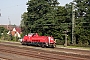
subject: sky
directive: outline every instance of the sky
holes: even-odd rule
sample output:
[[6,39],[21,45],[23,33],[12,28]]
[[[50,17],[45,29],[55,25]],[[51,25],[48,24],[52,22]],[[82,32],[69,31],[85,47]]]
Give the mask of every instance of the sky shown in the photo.
[[[15,24],[16,25],[20,25],[21,19],[21,15],[28,10],[27,9],[26,3],[29,1],[27,0],[0,0],[0,11],[1,15],[0,20],[0,25],[8,25],[9,23],[13,25]],[[60,6],[64,6],[64,5],[73,1],[74,0],[57,0],[60,2]]]

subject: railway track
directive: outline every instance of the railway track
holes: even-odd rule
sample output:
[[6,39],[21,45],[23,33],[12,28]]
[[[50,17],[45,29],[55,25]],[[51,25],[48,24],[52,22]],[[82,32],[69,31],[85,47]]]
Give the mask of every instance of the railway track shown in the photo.
[[[76,54],[79,55],[77,54],[84,55],[90,55],[90,50],[85,50],[79,49],[75,49],[63,48],[59,47],[61,48],[53,48],[55,49],[49,48],[44,48],[46,49],[39,47],[38,46],[37,49],[48,50],[52,51],[63,52]],[[19,43],[7,42],[2,42],[5,44],[12,44],[16,46],[16,45],[19,46],[17,45],[23,46]],[[36,48],[35,46],[28,46],[31,48]]]
[[0,60],[12,60],[7,58],[1,57],[0,57]]
[[48,51],[37,49],[29,48],[25,48],[16,46],[4,45],[0,44],[0,51],[13,54],[21,55],[30,57],[42,59],[47,60],[51,60],[49,59],[54,60],[89,60],[90,59],[90,55],[86,56],[85,55],[73,54],[67,53],[61,52],[63,53],[59,52]]

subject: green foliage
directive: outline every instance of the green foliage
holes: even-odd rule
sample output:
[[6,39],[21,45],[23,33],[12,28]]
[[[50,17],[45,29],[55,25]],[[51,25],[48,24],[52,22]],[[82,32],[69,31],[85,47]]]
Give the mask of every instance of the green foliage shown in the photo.
[[[26,34],[30,33],[34,33],[36,32],[40,34],[41,35],[51,35],[56,39],[60,39],[56,42],[59,42],[56,44],[64,44],[65,37],[64,36],[65,33],[63,32],[67,31],[69,32],[65,32],[68,34],[68,45],[72,44],[71,43],[71,38],[72,32],[71,34],[72,30],[71,31],[72,27],[72,24],[71,26],[72,20],[72,3],[67,4],[64,6],[58,6],[58,4],[59,4],[57,0],[30,0],[29,2],[28,0],[27,7],[28,5],[27,10],[27,12],[24,12],[21,18],[22,18],[21,24],[22,32],[23,32],[22,36],[24,36]],[[89,13],[90,9],[90,1],[88,0],[74,0],[75,6],[75,28],[74,32],[76,39],[76,43],[79,45],[90,45],[90,11]]]
[[[8,30],[3,27],[0,27],[0,39],[3,40],[9,40],[7,41],[15,40],[15,37],[14,37],[11,35],[6,34],[8,33]],[[16,41],[17,40],[19,39],[16,39]]]
[[64,40],[61,40],[57,39],[56,41],[57,43],[55,44],[60,45],[64,45]]
[[76,4],[76,25],[75,32],[77,37],[76,38],[78,42],[77,43],[77,44],[84,45],[90,45],[90,41],[89,43],[90,39],[90,11],[89,13],[90,9],[90,1],[88,0],[75,0]]
[[22,18],[20,26],[21,26],[21,29],[23,33],[22,35],[23,37],[23,35],[28,33],[27,28],[28,30],[27,25],[27,21],[28,17],[27,12],[24,12],[21,17]]
[[[41,35],[49,35],[50,36],[51,35],[55,38],[57,38],[61,40],[64,40],[63,33],[62,32],[66,30],[72,31],[71,30],[71,29],[67,27],[69,27],[69,23],[71,22],[70,18],[71,19],[69,15],[68,17],[68,11],[65,7],[59,6],[57,5],[59,4],[57,0],[41,0],[43,1],[37,0],[38,1],[34,0],[30,0],[29,2],[28,0],[27,6],[28,4],[27,12],[24,12],[22,16],[21,27],[22,27],[23,35],[27,34],[28,33],[33,33],[37,32],[38,33]],[[65,24],[66,23],[68,24]],[[70,37],[70,34],[69,35]]]
[[4,27],[0,27],[0,37],[1,39],[2,35],[6,35],[8,31],[8,29],[7,31]]

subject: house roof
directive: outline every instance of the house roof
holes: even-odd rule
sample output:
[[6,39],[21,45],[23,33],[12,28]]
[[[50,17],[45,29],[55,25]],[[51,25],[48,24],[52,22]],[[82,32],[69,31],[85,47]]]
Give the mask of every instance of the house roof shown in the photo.
[[15,28],[18,33],[22,32],[21,31],[21,28],[19,27],[17,27]]
[[21,32],[21,28],[19,26],[13,25],[0,25],[0,27],[4,27],[6,29],[10,31],[14,31],[12,30],[16,31],[15,30],[19,33]]
[[4,27],[6,29],[11,31],[15,26],[16,25],[0,25],[0,27]]

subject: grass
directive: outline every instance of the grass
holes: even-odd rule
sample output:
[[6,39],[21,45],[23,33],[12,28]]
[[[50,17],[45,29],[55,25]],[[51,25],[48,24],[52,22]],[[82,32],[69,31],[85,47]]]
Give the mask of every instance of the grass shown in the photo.
[[90,50],[90,47],[84,47],[72,46],[68,46],[64,47],[64,45],[57,45],[57,47],[67,48],[74,49],[81,49],[86,50]]
[[15,40],[1,40],[0,38],[0,42],[10,42],[8,41],[13,42],[19,42]]

